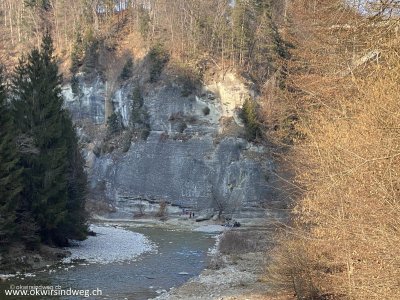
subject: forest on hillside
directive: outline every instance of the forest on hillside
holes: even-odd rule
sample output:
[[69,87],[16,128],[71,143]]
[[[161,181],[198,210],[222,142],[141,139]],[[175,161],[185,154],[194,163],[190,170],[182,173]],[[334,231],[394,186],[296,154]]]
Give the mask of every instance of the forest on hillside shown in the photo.
[[3,25],[1,29],[2,41],[2,55],[8,55],[8,62],[12,57],[16,61],[18,54],[33,46],[39,47],[43,28],[52,27],[54,43],[61,59],[81,60],[91,52],[99,51],[98,47],[105,47],[111,50],[115,49],[118,36],[121,31],[137,31],[143,40],[137,42],[149,45],[160,43],[174,56],[185,62],[213,57],[220,67],[231,66],[239,66],[256,80],[264,80],[273,73],[276,68],[272,62],[276,56],[285,57],[287,53],[282,47],[276,23],[283,18],[285,6],[281,1],[263,1],[259,0],[243,1],[236,1],[234,5],[224,0],[185,1],[151,0],[130,1],[126,0],[77,0],[73,1],[59,0],[5,0],[1,2],[2,21]]

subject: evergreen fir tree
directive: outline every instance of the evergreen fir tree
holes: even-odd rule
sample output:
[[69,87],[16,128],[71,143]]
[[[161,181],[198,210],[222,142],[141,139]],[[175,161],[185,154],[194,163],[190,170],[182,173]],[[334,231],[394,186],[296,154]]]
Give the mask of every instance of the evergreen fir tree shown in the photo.
[[20,164],[23,169],[20,179],[23,184],[21,201],[16,211],[16,217],[15,221],[18,230],[17,234],[20,241],[24,242],[28,249],[36,248],[40,241],[38,233],[39,227],[33,215],[32,208],[32,200],[35,196],[36,191],[32,176],[32,166],[40,150],[36,147],[31,128],[31,118],[27,117],[31,115],[30,107],[24,99],[29,99],[32,91],[28,76],[27,60],[22,56],[19,61],[19,65],[16,67],[14,77],[12,78],[11,101],[11,105],[13,112],[15,132],[18,142],[18,150],[20,154]]
[[149,116],[144,106],[144,101],[140,87],[137,85],[134,89],[132,95],[132,102],[131,111],[130,124],[133,130],[140,134],[141,138],[145,141],[150,133],[150,129]]
[[68,233],[67,226],[69,214],[69,172],[71,161],[69,146],[75,146],[67,139],[71,134],[66,128],[66,115],[62,107],[63,101],[61,94],[61,77],[58,73],[58,68],[53,55],[53,46],[51,36],[47,33],[43,38],[41,49],[33,49],[26,60],[21,60],[14,77],[13,84],[15,115],[17,119],[21,135],[32,138],[38,153],[27,153],[23,155],[23,163],[26,168],[24,173],[25,183],[24,196],[27,200],[28,209],[39,226],[39,231],[42,241],[61,245],[67,243]]
[[257,110],[257,106],[255,101],[248,98],[247,98],[244,103],[242,108],[241,115],[245,125],[246,133],[247,138],[251,141],[255,140],[261,135],[261,131],[260,124],[258,119]]
[[87,214],[85,210],[85,202],[87,189],[87,177],[83,167],[85,163],[80,151],[77,136],[69,114],[65,111],[63,124],[64,128],[63,132],[67,142],[67,147],[70,151],[68,153],[67,186],[68,190],[68,198],[66,206],[67,210],[67,214],[63,230],[66,237],[74,239],[81,240],[85,238],[88,231],[87,224]]
[[132,127],[135,128],[142,123],[141,113],[141,109],[143,105],[143,99],[141,91],[139,86],[136,86],[133,91],[132,96],[131,116],[130,121]]
[[22,169],[19,165],[20,158],[17,152],[17,149],[15,141],[15,132],[12,118],[6,95],[5,80],[2,67],[0,65],[0,246],[3,247],[8,246],[11,241],[15,238],[17,233],[16,218],[16,211],[21,199],[22,184],[21,177]]
[[161,74],[164,67],[165,67],[169,60],[169,54],[162,44],[158,43],[150,49],[148,56],[150,64],[150,82],[156,82],[159,78]]

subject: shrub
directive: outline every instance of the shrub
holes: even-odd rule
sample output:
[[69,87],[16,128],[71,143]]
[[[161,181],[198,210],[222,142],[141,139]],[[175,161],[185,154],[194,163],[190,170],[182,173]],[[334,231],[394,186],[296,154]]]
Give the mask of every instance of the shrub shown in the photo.
[[159,138],[159,141],[162,142],[166,142],[169,138],[169,136],[167,132],[163,132],[163,134],[162,132]]
[[71,89],[74,97],[79,97],[80,93],[79,80],[76,75],[73,75],[71,79]]
[[187,127],[187,126],[186,122],[182,121],[178,123],[178,129],[177,127],[178,132],[183,133],[184,131]]
[[179,112],[175,112],[171,114],[168,120],[173,122],[176,121],[180,121],[184,120],[184,115],[182,111],[177,111]]
[[135,206],[137,210],[137,211],[134,216],[137,217],[141,217],[145,215],[146,205],[143,203],[137,203]]
[[141,130],[141,134],[140,136],[142,140],[147,140],[148,136],[149,138],[150,132],[151,132],[149,128],[144,128]]
[[252,141],[256,139],[261,136],[261,130],[260,123],[258,119],[257,110],[257,105],[255,101],[250,99],[251,98],[247,98],[244,103],[241,111],[240,115],[244,122],[246,130],[246,135],[248,140]]
[[170,76],[174,77],[174,81],[182,87],[181,94],[182,97],[187,97],[193,93],[201,84],[203,77],[202,71],[195,67],[184,63],[177,63],[175,62],[170,64],[168,71]]
[[159,204],[159,209],[155,216],[161,218],[162,218],[166,217],[167,211],[167,207],[168,203],[164,200],[161,200]]
[[158,45],[153,46],[150,51],[148,55],[149,60],[150,64],[150,82],[156,82],[158,79],[165,65],[166,65],[169,60],[169,55],[168,53],[161,44],[156,44]]
[[225,231],[220,238],[218,248],[219,246],[219,251],[223,254],[239,254],[243,253],[248,252],[255,249],[253,243],[246,237],[245,233],[239,231],[233,230]]
[[144,105],[144,100],[142,96],[141,90],[139,86],[136,86],[132,94],[132,100],[131,113],[130,124],[134,131],[139,134],[140,137],[144,140],[146,140],[150,133],[150,129],[149,116]]
[[207,105],[206,107],[204,107],[202,111],[204,112],[202,113],[206,116],[209,115],[210,111],[210,109]]
[[224,267],[227,264],[224,261],[222,256],[218,254],[213,256],[208,263],[207,268],[213,270],[218,270]]
[[126,80],[133,76],[133,60],[130,56],[126,62],[124,66],[120,75],[120,79],[122,80]]
[[101,153],[104,154],[112,153],[113,152],[115,148],[114,144],[112,144],[108,141],[104,141],[101,145]]
[[115,112],[113,112],[109,117],[107,121],[107,132],[109,136],[112,135],[114,135],[120,132],[123,128],[122,122],[121,120],[121,116]]
[[140,88],[138,86],[134,88],[132,95],[131,117],[130,120],[131,126],[134,128],[140,128],[147,124],[148,122],[148,115],[143,106],[144,102]]

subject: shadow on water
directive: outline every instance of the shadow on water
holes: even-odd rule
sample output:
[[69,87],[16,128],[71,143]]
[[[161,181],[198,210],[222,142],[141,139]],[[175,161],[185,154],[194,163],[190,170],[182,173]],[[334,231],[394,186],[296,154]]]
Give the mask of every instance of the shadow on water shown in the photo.
[[147,253],[130,262],[105,264],[106,265],[74,263],[72,269],[70,265],[60,265],[53,267],[56,271],[49,274],[48,270],[36,273],[36,277],[25,278],[24,280],[13,278],[1,284],[1,291],[0,299],[85,299],[84,295],[80,297],[11,297],[6,297],[3,291],[13,285],[45,285],[60,286],[64,289],[70,288],[78,290],[86,290],[90,291],[98,289],[102,290],[102,296],[93,296],[88,299],[129,299],[141,300],[155,297],[162,291],[181,285],[191,277],[198,275],[206,267],[208,249],[214,246],[215,241],[213,235],[187,231],[178,231],[156,228],[142,227],[131,229],[147,236],[151,241],[157,245],[157,251]]

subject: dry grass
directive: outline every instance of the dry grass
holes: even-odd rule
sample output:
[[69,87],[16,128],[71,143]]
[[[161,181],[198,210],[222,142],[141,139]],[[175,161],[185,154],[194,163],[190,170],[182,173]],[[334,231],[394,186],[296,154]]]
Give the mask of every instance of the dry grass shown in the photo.
[[[297,175],[294,183],[302,193],[293,210],[293,226],[280,237],[280,244],[274,253],[274,261],[269,268],[269,277],[278,289],[293,290],[299,299],[400,299],[400,126],[400,82],[399,42],[394,21],[382,27],[373,27],[369,21],[357,17],[351,12],[341,8],[335,1],[316,1],[316,7],[310,7],[310,1],[298,1],[292,11],[297,46],[289,70],[288,83],[297,90],[290,95],[297,106],[300,119],[296,127],[307,138],[293,145],[289,155],[292,165]],[[382,52],[379,64],[372,62],[355,69],[351,67],[355,59],[376,48]],[[352,29],[336,29],[344,24],[353,25]],[[342,70],[348,70],[348,76],[341,78]]]
[[222,254],[241,254],[249,252],[255,252],[255,246],[254,241],[248,238],[244,232],[233,230],[228,231],[224,232],[220,238],[218,246],[219,250]]

